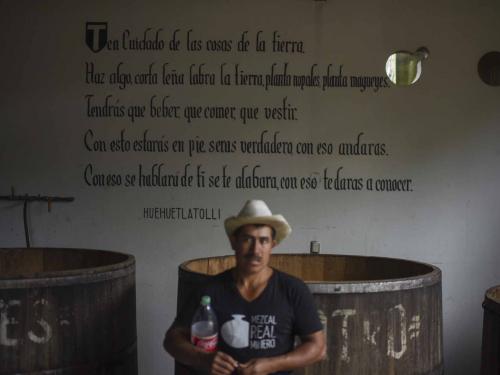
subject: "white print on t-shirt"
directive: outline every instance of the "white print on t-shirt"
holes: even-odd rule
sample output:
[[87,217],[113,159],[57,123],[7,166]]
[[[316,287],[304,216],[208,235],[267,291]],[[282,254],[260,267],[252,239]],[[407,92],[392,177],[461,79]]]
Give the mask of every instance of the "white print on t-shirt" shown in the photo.
[[277,324],[275,315],[253,315],[250,320],[250,349],[272,349],[276,347],[276,334],[275,329]]
[[249,346],[249,323],[243,320],[246,315],[232,314],[233,320],[226,321],[221,328],[221,333],[224,340],[228,345],[234,348],[245,348]]
[[239,349],[249,347],[254,350],[271,349],[276,348],[276,324],[277,326],[276,316],[272,315],[254,315],[250,317],[250,322],[244,321],[245,315],[234,314],[232,315],[233,319],[224,323],[221,329],[222,338],[231,347]]

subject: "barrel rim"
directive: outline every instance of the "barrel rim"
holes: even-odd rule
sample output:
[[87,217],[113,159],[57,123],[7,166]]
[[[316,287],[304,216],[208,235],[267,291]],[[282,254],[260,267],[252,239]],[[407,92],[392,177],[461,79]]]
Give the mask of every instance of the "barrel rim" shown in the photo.
[[[500,285],[489,287],[485,293],[485,299],[489,300],[497,304],[500,304]],[[498,297],[495,296],[498,295]]]
[[500,285],[495,286],[491,287],[485,292],[485,298],[483,304],[483,306],[484,310],[497,315],[500,315]]
[[101,252],[125,257],[122,261],[115,263],[101,266],[86,268],[80,268],[68,270],[47,272],[41,272],[30,274],[23,274],[5,277],[0,275],[0,289],[22,288],[29,287],[45,287],[92,283],[104,281],[123,277],[135,272],[135,258],[133,255],[115,251],[96,249],[70,248],[40,247],[22,248],[0,248],[0,252],[4,250],[12,251],[15,250],[60,250],[94,252]]
[[[385,279],[350,281],[304,281],[312,293],[319,294],[367,293],[396,291],[420,288],[437,284],[441,282],[441,271],[438,267],[431,264],[407,259],[371,256],[340,254],[319,254],[297,253],[276,253],[275,255],[297,256],[326,257],[336,257],[359,258],[396,261],[413,263],[429,267],[432,271],[425,274],[403,278]],[[208,259],[220,259],[229,257],[233,255],[220,256],[191,259],[180,264],[179,271],[195,274],[199,276],[208,276],[205,274],[188,269],[187,266],[191,262]]]

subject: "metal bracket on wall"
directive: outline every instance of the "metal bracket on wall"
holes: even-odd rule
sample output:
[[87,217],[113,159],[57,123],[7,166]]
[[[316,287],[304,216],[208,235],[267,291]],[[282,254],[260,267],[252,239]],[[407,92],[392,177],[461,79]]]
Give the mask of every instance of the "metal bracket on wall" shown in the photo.
[[30,195],[16,195],[12,186],[11,191],[11,195],[4,196],[0,196],[0,200],[13,201],[19,201],[23,202],[23,217],[25,234],[26,242],[26,247],[30,249],[30,239],[28,225],[27,217],[28,213],[28,203],[38,201],[47,202],[48,206],[48,212],[51,212],[51,207],[53,202],[70,202],[74,201],[75,197],[62,197],[52,196]]

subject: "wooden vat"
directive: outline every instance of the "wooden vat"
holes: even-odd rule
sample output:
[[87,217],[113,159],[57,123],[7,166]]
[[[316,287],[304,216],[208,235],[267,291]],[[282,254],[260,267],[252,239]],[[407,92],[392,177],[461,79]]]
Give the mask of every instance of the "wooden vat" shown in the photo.
[[137,375],[136,320],[135,297],[135,261],[132,256],[115,252],[77,249],[30,248],[26,249],[0,249],[0,374],[25,374],[64,375],[68,374]]

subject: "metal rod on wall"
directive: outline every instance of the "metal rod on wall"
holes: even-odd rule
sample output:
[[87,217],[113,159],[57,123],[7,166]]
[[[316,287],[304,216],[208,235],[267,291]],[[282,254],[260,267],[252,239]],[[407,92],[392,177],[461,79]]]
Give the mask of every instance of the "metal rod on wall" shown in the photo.
[[31,247],[31,243],[29,234],[28,221],[28,203],[38,201],[47,202],[48,206],[48,212],[51,212],[51,208],[52,202],[70,202],[74,201],[74,197],[43,196],[39,195],[18,195],[14,194],[14,187],[11,190],[11,195],[4,196],[0,196],[0,200],[13,201],[23,201],[23,217],[26,245],[27,249]]
[[29,201],[25,200],[23,206],[23,218],[25,234],[26,243],[26,247],[28,248],[32,247],[30,245],[30,241],[28,223],[27,219],[28,211],[28,202]]

